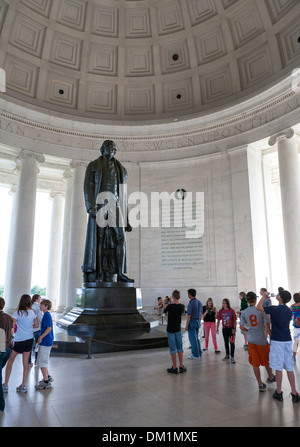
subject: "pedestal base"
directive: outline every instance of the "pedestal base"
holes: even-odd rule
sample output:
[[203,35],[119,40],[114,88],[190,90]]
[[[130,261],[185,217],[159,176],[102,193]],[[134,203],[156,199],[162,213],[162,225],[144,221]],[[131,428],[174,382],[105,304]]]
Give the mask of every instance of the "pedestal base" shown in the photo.
[[84,341],[91,336],[91,353],[111,352],[129,350],[155,348],[168,346],[166,331],[159,328],[159,322],[141,310],[141,293],[139,289],[125,283],[110,283],[109,287],[85,287],[76,290],[76,306],[56,323],[57,327],[65,331],[66,336],[58,332],[55,338],[56,352],[75,352],[87,350]]

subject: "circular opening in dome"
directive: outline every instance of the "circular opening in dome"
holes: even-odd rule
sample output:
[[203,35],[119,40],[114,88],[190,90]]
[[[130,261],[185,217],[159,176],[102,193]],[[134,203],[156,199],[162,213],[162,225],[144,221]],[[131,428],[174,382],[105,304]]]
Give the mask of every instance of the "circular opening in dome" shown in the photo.
[[179,94],[175,97],[177,97],[177,99],[181,99],[181,94]]
[[63,89],[59,89],[59,94],[63,95],[64,94],[64,90]]
[[179,57],[179,55],[177,54],[173,54],[172,59],[175,61],[177,61]]

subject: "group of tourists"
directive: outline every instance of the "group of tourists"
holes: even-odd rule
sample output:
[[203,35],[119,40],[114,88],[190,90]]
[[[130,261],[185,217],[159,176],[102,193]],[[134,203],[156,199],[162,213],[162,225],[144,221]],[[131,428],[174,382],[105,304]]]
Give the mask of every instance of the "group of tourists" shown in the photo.
[[[8,393],[8,384],[16,357],[20,354],[22,355],[23,370],[22,383],[16,388],[16,392],[27,393],[27,380],[30,368],[33,364],[31,357],[35,353],[36,364],[40,367],[43,378],[35,387],[39,391],[50,387],[53,379],[49,373],[48,367],[48,363],[53,342],[53,326],[52,317],[50,311],[52,305],[51,301],[46,299],[42,300],[40,295],[35,295],[31,298],[29,294],[23,294],[20,300],[17,311],[11,316],[4,312],[5,300],[0,297],[0,411],[4,411],[5,405],[4,393]],[[4,383],[2,385],[2,369],[6,366]]]
[[[260,366],[265,367],[268,375],[267,382],[272,383],[276,382],[276,389],[272,397],[279,401],[283,401],[282,382],[282,373],[285,368],[291,389],[292,403],[300,402],[300,397],[296,389],[295,377],[293,369],[300,337],[300,293],[293,294],[294,303],[290,307],[286,305],[291,301],[292,297],[290,292],[279,286],[277,297],[278,305],[273,305],[268,291],[264,288],[260,288],[260,300],[254,291],[242,292],[238,295],[241,301],[240,310],[236,312],[230,305],[230,301],[225,297],[222,301],[222,307],[218,312],[211,297],[207,300],[205,306],[196,297],[196,289],[187,290],[189,301],[187,308],[186,329],[191,347],[191,354],[187,357],[192,360],[202,357],[202,352],[208,349],[210,331],[216,355],[220,353],[217,344],[217,335],[219,331],[220,322],[222,322],[222,332],[226,354],[223,360],[229,360],[232,364],[236,364],[234,354],[238,315],[240,316],[240,328],[244,338],[244,347],[248,352],[248,358],[258,384],[259,392],[265,391],[267,385],[261,381]],[[166,370],[172,374],[184,373],[188,370],[183,363],[183,350],[181,324],[181,318],[185,310],[184,305],[180,303],[180,294],[179,290],[174,290],[168,304],[164,303],[162,307],[164,313],[168,315],[167,324],[167,333],[172,366]],[[205,338],[205,349],[201,349],[199,337],[200,324],[203,317],[203,322]],[[293,341],[290,329],[291,320],[293,329]],[[177,368],[177,356],[179,363],[179,368]]]

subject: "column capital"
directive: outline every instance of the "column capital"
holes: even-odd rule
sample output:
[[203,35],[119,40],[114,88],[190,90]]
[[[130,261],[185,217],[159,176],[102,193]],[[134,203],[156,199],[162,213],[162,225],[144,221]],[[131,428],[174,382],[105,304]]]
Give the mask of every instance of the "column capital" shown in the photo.
[[65,181],[70,178],[71,178],[73,174],[71,170],[70,169],[66,169],[68,170],[64,171],[63,176],[63,181]]
[[23,149],[19,152],[18,158],[24,159],[29,158],[35,158],[39,164],[45,162],[45,157],[41,154]]
[[8,194],[11,196],[13,196],[17,191],[17,186],[16,184],[12,184],[11,188],[10,189]]
[[276,134],[271,137],[270,138],[268,142],[269,146],[273,146],[279,141],[285,139],[291,139],[294,135],[295,133],[293,129],[292,128],[288,128]]
[[58,196],[64,197],[65,195],[64,191],[56,190],[51,190],[50,194],[49,195],[49,199],[51,200]]
[[72,168],[83,167],[87,167],[89,162],[82,160],[73,159],[70,164],[71,169]]

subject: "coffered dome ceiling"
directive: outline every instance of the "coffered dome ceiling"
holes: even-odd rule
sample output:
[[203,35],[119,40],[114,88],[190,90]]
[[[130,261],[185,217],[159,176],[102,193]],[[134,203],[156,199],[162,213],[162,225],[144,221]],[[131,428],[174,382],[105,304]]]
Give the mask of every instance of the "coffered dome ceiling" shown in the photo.
[[111,123],[146,122],[168,119],[185,118],[205,113],[234,103],[264,89],[290,73],[296,67],[300,67],[300,0],[59,0],[0,0],[0,66],[6,71],[6,96],[49,110]]

